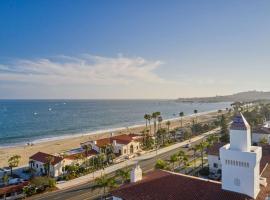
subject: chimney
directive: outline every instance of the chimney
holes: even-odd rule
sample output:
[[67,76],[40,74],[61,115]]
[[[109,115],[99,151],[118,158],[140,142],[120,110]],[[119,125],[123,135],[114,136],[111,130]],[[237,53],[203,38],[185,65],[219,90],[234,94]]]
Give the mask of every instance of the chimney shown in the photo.
[[116,140],[113,140],[113,146],[116,146],[117,144]]
[[96,140],[92,142],[94,143],[92,144],[95,144],[96,146],[97,142]]
[[134,183],[139,181],[142,180],[142,170],[138,164],[136,164],[136,166],[132,169],[130,179],[131,183]]

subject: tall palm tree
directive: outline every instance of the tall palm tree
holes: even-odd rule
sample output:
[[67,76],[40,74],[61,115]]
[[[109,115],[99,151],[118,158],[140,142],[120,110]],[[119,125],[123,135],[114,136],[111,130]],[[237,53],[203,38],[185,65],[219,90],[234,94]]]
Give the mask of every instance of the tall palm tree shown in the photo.
[[146,114],[145,113],[144,117],[146,124],[146,128],[147,130],[148,122],[148,116],[150,115]]
[[51,174],[50,173],[50,171],[51,167],[54,160],[54,157],[52,156],[48,156],[46,159],[45,167],[48,178]]
[[161,128],[162,122],[163,121],[162,116],[158,116],[157,121],[158,119],[158,130]]
[[103,188],[102,200],[105,196],[107,187],[108,188],[111,188],[109,189],[116,187],[116,181],[114,177],[109,178],[109,177],[103,175],[103,176],[100,177],[95,179],[95,183],[96,185],[92,188]]
[[121,169],[116,172],[117,178],[118,176],[121,180],[122,184],[123,184],[129,180],[130,178],[130,170],[126,169]]
[[174,172],[175,168],[175,161],[176,163],[179,159],[179,158],[177,154],[174,154],[170,156],[170,161],[173,165],[172,169]]
[[179,115],[181,119],[181,128],[183,128],[183,120],[184,112],[180,112]]
[[204,166],[203,160],[204,152],[208,145],[208,142],[204,141],[202,141],[202,142],[196,145],[195,144],[195,148],[199,151],[200,151],[201,157],[201,167],[203,170],[203,164]]
[[21,159],[21,156],[19,155],[14,155],[8,159],[8,163],[11,170],[11,177],[13,174],[13,169],[14,167],[18,167],[20,159]]
[[196,109],[195,108],[194,113],[196,116],[195,115],[196,123],[198,122],[197,117],[198,110]]
[[167,127],[167,131],[169,134],[171,122],[169,121],[166,122]]

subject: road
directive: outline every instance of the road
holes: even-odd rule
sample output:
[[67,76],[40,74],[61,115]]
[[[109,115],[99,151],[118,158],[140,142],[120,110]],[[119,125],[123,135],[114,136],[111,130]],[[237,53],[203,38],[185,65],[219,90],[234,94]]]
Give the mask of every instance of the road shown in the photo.
[[[61,199],[70,200],[83,200],[94,199],[98,197],[99,197],[101,190],[99,189],[92,190],[93,182],[83,184],[70,188],[56,191],[39,195],[34,196],[30,198],[27,199],[32,200],[63,200]],[[167,159],[173,154],[177,152],[181,149],[182,150],[187,151],[187,149],[180,147],[176,149],[174,149],[169,151],[145,160],[139,161],[139,164],[144,172],[150,171],[153,170],[157,159]],[[199,143],[202,140],[199,140],[191,143],[192,145],[193,146]],[[188,153],[189,155],[193,152],[189,151]]]

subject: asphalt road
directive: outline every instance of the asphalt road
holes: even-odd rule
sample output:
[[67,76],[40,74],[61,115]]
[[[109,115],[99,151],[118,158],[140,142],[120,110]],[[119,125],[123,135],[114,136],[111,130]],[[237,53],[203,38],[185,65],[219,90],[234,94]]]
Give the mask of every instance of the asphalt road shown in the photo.
[[[92,189],[93,183],[94,182],[90,182],[85,184],[84,184],[67,189],[63,190],[59,190],[52,192],[37,195],[26,199],[33,200],[83,200],[94,199],[98,198],[102,191],[101,189]],[[179,151],[180,149],[185,151],[188,152],[186,153],[191,155],[193,151],[187,151],[187,149],[183,148],[177,148],[152,158],[145,160],[139,162],[139,164],[142,169],[144,173],[153,170],[157,159],[169,159],[170,156],[175,153]],[[192,146],[195,145],[201,141],[197,141],[192,143]]]

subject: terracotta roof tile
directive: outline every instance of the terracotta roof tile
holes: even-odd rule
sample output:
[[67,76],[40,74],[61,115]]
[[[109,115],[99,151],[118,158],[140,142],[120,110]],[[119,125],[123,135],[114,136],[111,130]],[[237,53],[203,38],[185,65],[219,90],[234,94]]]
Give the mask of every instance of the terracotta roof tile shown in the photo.
[[219,156],[219,149],[225,145],[227,143],[219,142],[220,143],[216,142],[218,143],[214,143],[212,146],[207,149],[207,153],[208,155],[212,155]]
[[85,151],[80,153],[73,154],[64,156],[65,159],[74,160],[78,159],[80,156],[85,158],[86,157],[92,156],[95,155],[99,154],[96,152],[98,151],[96,151],[92,149],[93,150],[91,150],[86,153]]
[[135,134],[129,134],[131,135],[122,134],[124,135],[113,136],[113,137],[101,139],[96,141],[97,143],[95,144],[99,147],[103,147],[107,145],[112,144],[115,139],[117,143],[121,144],[125,144],[125,145],[130,143],[131,142],[137,140],[134,138],[139,136],[136,135],[135,137]]
[[131,183],[123,186],[116,190],[112,191],[112,196],[119,197],[125,200],[190,200],[251,200],[251,198],[246,195],[224,190],[221,189],[221,183],[201,179],[194,177],[157,170],[150,173],[141,181],[136,183]]
[[18,192],[22,190],[24,186],[28,185],[28,182],[26,181],[17,185],[12,185],[1,188],[0,189],[0,195],[2,195],[10,193]]
[[30,159],[37,161],[38,161],[45,164],[46,163],[48,162],[48,157],[53,157],[53,160],[51,164],[54,165],[62,161],[63,159],[62,157],[56,156],[41,152],[39,152],[35,154],[30,157]]

